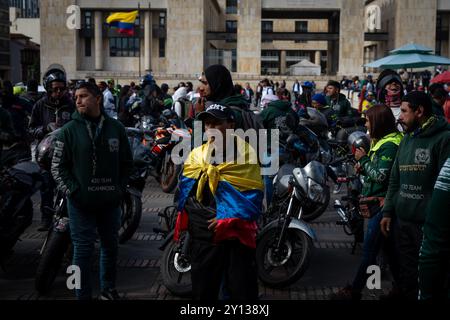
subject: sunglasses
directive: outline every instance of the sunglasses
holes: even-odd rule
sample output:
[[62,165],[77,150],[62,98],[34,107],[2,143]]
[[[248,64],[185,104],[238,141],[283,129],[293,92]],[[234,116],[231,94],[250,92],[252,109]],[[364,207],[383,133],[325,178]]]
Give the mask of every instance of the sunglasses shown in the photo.
[[66,87],[62,88],[60,87],[56,87],[58,88],[54,88],[50,89],[53,91],[51,92],[61,93],[65,92],[67,89]]

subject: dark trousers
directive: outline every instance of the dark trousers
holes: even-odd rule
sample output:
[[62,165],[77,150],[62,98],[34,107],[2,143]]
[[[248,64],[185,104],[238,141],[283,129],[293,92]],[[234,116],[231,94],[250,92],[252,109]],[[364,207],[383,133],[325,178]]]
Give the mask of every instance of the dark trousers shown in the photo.
[[404,297],[409,300],[418,300],[418,261],[420,248],[423,236],[422,229],[423,224],[414,222],[408,222],[398,219],[397,224],[394,225],[396,231],[394,231],[399,251],[400,273],[399,289]]
[[77,208],[69,200],[68,205],[68,209],[70,221],[70,231],[74,249],[73,258],[73,265],[78,266],[81,271],[81,289],[76,289],[76,295],[79,300],[88,300],[92,298],[91,271],[92,256],[94,252],[97,231],[100,238],[100,258],[99,262],[100,272],[100,285],[102,290],[115,289],[116,273],[116,266],[118,251],[118,231],[120,227],[121,219],[121,208],[117,208],[95,213],[91,212],[86,212]]
[[[372,265],[375,265],[377,256],[382,249],[387,258],[394,282],[397,285],[399,281],[399,272],[398,251],[394,241],[395,241],[394,234],[389,234],[389,238],[386,238],[382,235],[380,227],[380,222],[383,216],[382,212],[380,207],[379,213],[369,219],[367,229],[364,240],[363,253],[361,262],[353,282],[352,287],[353,291],[360,294],[366,285],[366,282],[369,276],[367,273],[367,268]],[[394,226],[396,222],[393,219]]]
[[193,297],[197,300],[217,300],[222,289],[228,297],[233,300],[256,300],[258,297],[258,292],[257,273],[255,257],[255,250],[243,245],[237,240],[224,241],[218,244],[192,239],[190,245],[191,267],[191,276],[193,291]]

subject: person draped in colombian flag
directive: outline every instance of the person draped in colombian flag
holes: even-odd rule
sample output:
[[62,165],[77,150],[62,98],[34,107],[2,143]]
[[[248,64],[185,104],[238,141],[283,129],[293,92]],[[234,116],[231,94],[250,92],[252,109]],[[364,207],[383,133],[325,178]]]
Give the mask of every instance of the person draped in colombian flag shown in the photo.
[[127,34],[125,35],[133,36],[134,34],[134,24],[138,14],[138,10],[130,12],[117,12],[112,14],[108,16],[106,21],[109,26],[118,28],[118,32],[122,34]]
[[[263,183],[256,153],[250,145],[237,136],[231,135],[232,139],[226,139],[226,130],[234,128],[235,119],[231,108],[210,102],[208,103],[206,111],[199,114],[198,119],[204,122],[209,141],[191,152],[186,160],[180,180],[178,206],[180,212],[177,222],[175,239],[182,230],[188,230],[190,237],[191,278],[194,298],[202,300],[217,300],[222,283],[226,285],[226,290],[232,299],[258,299],[257,273],[255,259],[257,220],[261,213],[263,194]],[[234,156],[228,157],[233,148]],[[217,138],[221,132],[223,139]],[[220,150],[224,150],[225,155],[221,154]]]

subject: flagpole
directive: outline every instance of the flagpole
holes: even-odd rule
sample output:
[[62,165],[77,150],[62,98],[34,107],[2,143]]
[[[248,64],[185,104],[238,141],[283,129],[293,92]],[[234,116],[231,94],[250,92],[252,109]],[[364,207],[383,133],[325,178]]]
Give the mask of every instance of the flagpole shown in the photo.
[[138,4],[139,26],[139,36],[138,34],[139,40],[138,39],[139,47],[139,81],[141,78],[141,51],[142,53],[141,46],[142,48],[141,41],[141,28],[142,18],[140,10],[140,1]]

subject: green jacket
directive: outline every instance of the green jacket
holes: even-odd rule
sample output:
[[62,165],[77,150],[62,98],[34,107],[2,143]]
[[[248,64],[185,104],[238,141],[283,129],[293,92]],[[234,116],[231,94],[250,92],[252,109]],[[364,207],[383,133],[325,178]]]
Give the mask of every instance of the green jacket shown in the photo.
[[101,210],[118,207],[125,191],[127,180],[132,164],[132,156],[127,136],[124,127],[117,121],[103,114],[99,123],[95,124],[83,117],[76,111],[72,116],[73,120],[64,126],[58,136],[52,163],[52,174],[58,187],[71,199],[75,206],[85,210]]
[[421,248],[419,258],[419,279],[420,299],[450,298],[450,292],[449,288],[444,289],[450,261],[450,216],[449,212],[450,204],[450,156],[443,167],[437,179],[431,200],[427,210],[425,223],[423,230],[424,237]]
[[385,197],[388,189],[390,172],[400,143],[403,137],[402,133],[391,133],[380,140],[374,145],[372,147],[368,155],[361,158],[359,162],[362,168],[362,173],[365,177],[365,182],[363,187],[362,194],[367,197]]
[[385,218],[394,215],[407,222],[424,223],[426,208],[430,200],[434,184],[440,170],[450,153],[450,128],[445,119],[432,116],[417,132],[406,135],[400,145],[398,151],[391,173],[388,192],[383,210]]
[[[224,99],[219,102],[217,102],[221,105],[229,107],[237,107],[243,110],[244,110],[248,109],[249,105],[249,104],[244,95],[236,95]],[[243,122],[242,113],[237,111],[233,109],[233,111],[235,118],[235,128],[242,128],[243,126]]]
[[330,96],[326,96],[327,105],[333,108],[333,109],[336,113],[338,118],[345,117],[349,117],[353,116],[352,108],[351,104],[345,96],[341,93],[339,93],[338,97],[336,100],[332,100]]
[[279,100],[269,103],[268,107],[261,112],[260,116],[263,120],[264,128],[268,129],[272,129],[276,128],[276,119],[280,117],[284,117],[290,112],[294,112],[291,107],[291,102]]

